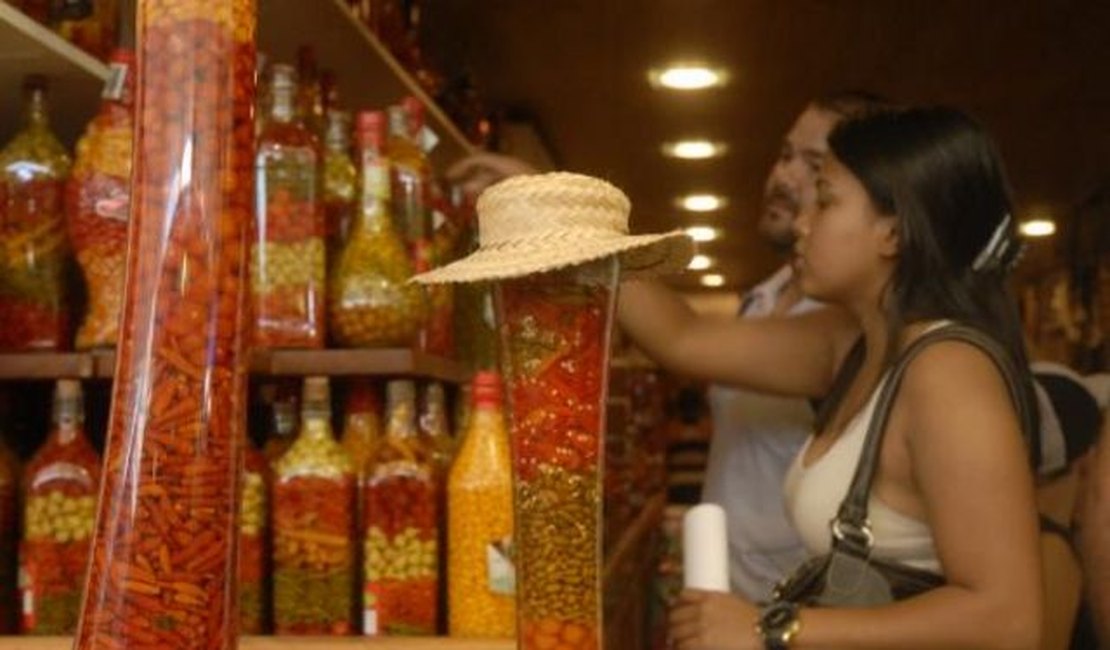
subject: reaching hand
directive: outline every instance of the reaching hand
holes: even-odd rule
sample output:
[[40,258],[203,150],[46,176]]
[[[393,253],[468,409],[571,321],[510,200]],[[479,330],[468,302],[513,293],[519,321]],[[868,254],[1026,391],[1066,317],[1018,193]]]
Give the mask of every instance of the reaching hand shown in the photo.
[[447,177],[451,182],[461,185],[468,194],[477,195],[491,185],[512,176],[538,173],[535,169],[522,160],[509,156],[486,152],[482,152],[468,156],[457,162],[448,170]]
[[754,629],[759,616],[759,612],[754,606],[739,597],[729,594],[687,590],[683,592],[670,616],[669,637],[675,650],[759,650],[764,646]]

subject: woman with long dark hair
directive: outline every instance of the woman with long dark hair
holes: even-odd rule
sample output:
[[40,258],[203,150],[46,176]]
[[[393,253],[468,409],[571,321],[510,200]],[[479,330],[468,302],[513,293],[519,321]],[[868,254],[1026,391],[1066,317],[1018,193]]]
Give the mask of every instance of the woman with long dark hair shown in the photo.
[[[795,266],[806,295],[841,308],[788,319],[711,322],[691,316],[645,286],[627,282],[621,293],[622,325],[652,356],[683,359],[703,377],[762,391],[828,399],[815,432],[794,463],[786,484],[787,510],[813,555],[830,551],[830,525],[849,488],[880,393],[893,366],[916,341],[953,323],[972,327],[999,342],[1010,368],[1027,368],[1016,312],[1003,284],[1018,248],[1011,198],[999,157],[987,133],[959,111],[942,108],[887,110],[849,120],[835,128],[818,182],[818,206],[798,218]],[[869,559],[935,577],[935,587],[886,605],[862,607],[779,607],[771,618],[758,605],[726,594],[684,593],[672,615],[671,636],[678,649],[785,648],[1035,648],[1042,628],[1041,577],[1033,480],[1012,380],[983,348],[961,340],[936,340],[914,355],[894,396],[868,500]],[[1032,386],[1022,374],[1015,392],[1032,403]],[[631,314],[654,313],[653,323],[640,327]]]

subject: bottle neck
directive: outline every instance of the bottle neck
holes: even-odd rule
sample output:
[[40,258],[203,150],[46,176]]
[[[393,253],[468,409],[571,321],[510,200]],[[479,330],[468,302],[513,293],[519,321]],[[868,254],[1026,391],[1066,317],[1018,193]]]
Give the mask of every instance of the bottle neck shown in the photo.
[[59,400],[55,402],[53,419],[54,423],[55,441],[60,444],[67,445],[77,440],[82,435],[84,422],[83,407],[79,399],[68,399],[66,400]]
[[297,116],[295,97],[295,88],[282,84],[276,84],[271,89],[271,97],[270,120],[276,123],[293,123]]
[[380,230],[390,225],[388,213],[391,197],[390,162],[382,153],[377,143],[363,141],[358,152],[360,171],[360,199],[359,224],[365,228]]
[[26,112],[26,118],[28,126],[38,128],[49,128],[49,120],[45,92],[41,90],[37,89],[31,91],[28,97]]
[[330,409],[322,405],[306,404],[302,411],[302,424],[301,437],[315,439],[332,438],[332,434],[330,418]]
[[418,433],[416,423],[415,400],[402,400],[391,403],[389,410],[389,418],[386,429],[386,436],[395,439],[409,439],[417,437]]

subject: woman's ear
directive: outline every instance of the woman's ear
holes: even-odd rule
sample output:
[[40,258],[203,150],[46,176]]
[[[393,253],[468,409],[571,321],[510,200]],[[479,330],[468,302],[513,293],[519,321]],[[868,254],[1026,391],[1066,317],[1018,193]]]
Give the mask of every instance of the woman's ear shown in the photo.
[[900,236],[898,230],[898,219],[894,216],[883,216],[878,219],[875,224],[879,254],[885,258],[891,259],[895,258],[899,255],[900,247]]

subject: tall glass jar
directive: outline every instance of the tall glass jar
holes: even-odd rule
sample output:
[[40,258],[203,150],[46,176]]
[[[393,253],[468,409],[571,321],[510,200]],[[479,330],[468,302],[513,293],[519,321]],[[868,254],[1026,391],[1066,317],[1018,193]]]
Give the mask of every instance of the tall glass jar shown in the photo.
[[242,444],[244,449],[243,476],[240,492],[239,560],[239,597],[240,629],[241,634],[259,635],[268,631],[268,608],[269,600],[268,579],[268,560],[270,480],[269,466],[265,457],[244,432]]
[[70,158],[51,130],[47,111],[45,78],[35,76],[26,80],[26,126],[0,153],[0,304],[0,349],[58,349],[67,346],[68,314],[65,275],[68,254],[64,230],[63,209],[64,183],[70,171]]
[[247,292],[246,255],[250,225],[256,6],[252,0],[139,0],[135,162],[127,280],[101,494],[87,589],[75,643],[75,650],[149,647],[204,650],[235,648],[237,635],[236,544],[241,432],[245,426],[246,356],[242,350]]
[[329,292],[329,304],[334,338],[340,345],[355,347],[384,347],[408,345],[413,340],[425,313],[424,295],[420,287],[407,283],[414,271],[390,215],[390,161],[381,152],[385,134],[384,116],[379,112],[362,112],[358,118],[357,137],[361,170],[360,199],[354,227],[334,269]]
[[387,384],[387,418],[385,435],[372,457],[364,493],[364,520],[368,522],[364,545],[363,633],[367,635],[433,635],[437,632],[438,569],[438,513],[434,471],[429,452],[417,429],[415,385],[411,381],[397,380]]
[[329,256],[332,260],[331,267],[349,236],[354,217],[358,190],[358,171],[351,154],[351,113],[333,109],[328,111],[324,159],[324,196],[327,232],[328,236],[327,247]]
[[112,56],[109,79],[103,92],[101,109],[78,143],[73,173],[66,187],[66,214],[69,237],[88,289],[88,301],[85,315],[76,335],[75,347],[82,349],[114,346],[117,341],[125,278],[128,222],[131,196],[130,180],[132,161],[134,76],[135,68],[134,52],[118,49]]
[[301,430],[295,443],[278,461],[275,467],[273,488],[274,628],[278,635],[347,635],[351,633],[355,604],[355,520],[356,473],[350,457],[334,438],[331,424],[330,395],[327,378],[310,377],[305,380]]
[[517,546],[518,606],[520,610],[520,648],[527,650],[557,647],[597,650],[601,643],[602,492],[601,480],[610,331],[615,302],[618,264],[616,257],[566,270],[497,283],[499,324],[512,423]]
[[296,109],[297,78],[294,69],[287,65],[278,64],[271,67],[270,96],[266,122],[259,140],[256,160],[255,239],[251,261],[254,324],[252,340],[255,346],[266,348],[319,348],[325,345],[325,297],[326,259],[325,230],[320,169],[321,153],[316,137],[304,124]]
[[514,635],[516,623],[515,574],[512,562],[513,532],[513,502],[512,471],[508,437],[502,405],[502,386],[500,376],[491,372],[480,372],[474,378],[473,417],[465,431],[456,461],[450,471],[448,487],[448,556],[447,569],[449,630],[453,637],[508,638]]
[[19,554],[22,615],[21,631],[26,634],[69,635],[75,630],[96,512],[96,500],[99,487],[100,460],[84,432],[84,409],[80,383],[74,380],[61,380],[56,385],[53,410],[53,428],[46,441],[26,466],[23,477],[23,536]]

